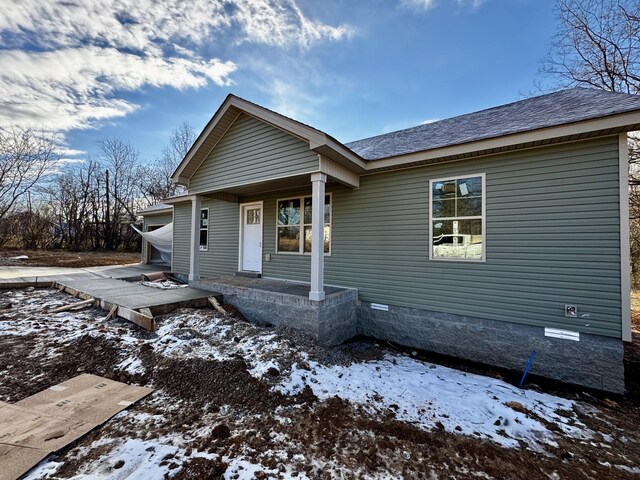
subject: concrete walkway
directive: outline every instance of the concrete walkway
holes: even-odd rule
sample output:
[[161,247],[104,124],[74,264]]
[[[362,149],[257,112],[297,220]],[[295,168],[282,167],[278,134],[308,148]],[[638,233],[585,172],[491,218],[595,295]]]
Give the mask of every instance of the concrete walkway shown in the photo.
[[188,287],[164,290],[121,280],[112,278],[95,278],[88,282],[84,280],[75,280],[63,279],[59,281],[60,285],[70,287],[98,299],[103,299],[109,303],[125,307],[134,310],[138,310],[142,308],[148,308],[155,314],[165,313],[170,310],[182,307],[200,307],[209,306],[208,297],[215,296],[222,302],[222,295],[206,291]]
[[162,271],[162,266],[155,265],[133,264],[135,265],[80,268],[30,267],[4,266],[0,268],[0,289],[21,288],[27,286],[48,287],[55,283],[59,289],[85,300],[91,299],[98,306],[104,310],[133,322],[150,331],[155,331],[156,327],[155,316],[168,313],[178,308],[198,308],[210,306],[209,298],[214,297],[221,303],[223,299],[221,294],[189,287],[165,290],[143,285],[130,280],[139,279],[141,274]]
[[[0,266],[0,288],[4,286],[8,287],[12,284],[42,282],[42,283],[69,280],[87,280],[103,278],[113,278],[120,279],[137,277],[144,273],[163,271],[162,266],[155,265],[135,264],[130,265],[122,265],[78,268],[50,267],[6,266]],[[170,270],[167,266],[163,269]]]

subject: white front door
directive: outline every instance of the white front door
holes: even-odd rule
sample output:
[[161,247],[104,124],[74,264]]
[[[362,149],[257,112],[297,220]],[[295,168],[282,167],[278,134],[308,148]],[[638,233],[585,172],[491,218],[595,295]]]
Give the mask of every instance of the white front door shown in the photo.
[[241,270],[246,271],[261,272],[262,232],[262,204],[251,204],[243,205],[241,209],[242,234],[241,243]]

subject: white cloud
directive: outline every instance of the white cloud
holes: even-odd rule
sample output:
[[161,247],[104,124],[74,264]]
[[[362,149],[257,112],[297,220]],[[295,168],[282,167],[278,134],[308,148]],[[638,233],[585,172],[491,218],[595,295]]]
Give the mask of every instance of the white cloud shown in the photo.
[[227,85],[235,66],[232,62],[223,62],[217,59],[196,61],[172,57],[164,58],[124,53],[112,48],[81,47],[62,49],[50,52],[0,51],[0,65],[4,66],[0,78],[0,125],[16,124],[33,127],[45,126],[54,130],[65,130],[90,127],[93,121],[121,117],[138,109],[136,105],[116,96],[118,91],[135,91],[144,86],[167,86],[179,89],[201,87],[212,81],[219,85]]
[[474,10],[478,9],[484,2],[484,0],[456,0],[457,3],[459,7],[467,7],[467,6]]
[[69,0],[61,1],[21,0],[21,2],[0,2],[0,126],[15,125],[49,128],[58,131],[92,127],[104,120],[122,117],[138,109],[138,105],[126,99],[125,93],[136,91],[144,87],[201,88],[211,83],[222,86],[231,84],[236,65],[232,60],[222,60],[203,53],[217,46],[220,51],[226,45],[247,42],[282,47],[308,48],[320,42],[341,40],[349,37],[353,31],[347,26],[331,26],[306,18],[293,0],[193,0],[187,3],[180,0]]
[[431,10],[436,4],[436,0],[401,0],[400,4],[404,7],[412,10],[425,12]]
[[299,87],[297,83],[288,82],[278,78],[274,78],[269,82],[267,92],[270,98],[269,103],[270,108],[286,116],[293,118],[297,120],[309,122],[314,115],[315,109],[322,101],[320,98],[315,96]]
[[75,157],[83,155],[86,155],[87,153],[86,151],[74,149],[64,147],[59,149],[58,149],[57,153],[62,156]]
[[[438,5],[437,0],[400,0],[400,5],[405,8],[418,12],[427,12],[429,11]],[[484,2],[484,0],[454,0],[459,8],[465,8],[469,7],[473,10],[478,9]]]
[[296,44],[302,47],[307,48],[323,40],[339,40],[351,37],[354,33],[352,28],[345,25],[334,27],[307,19],[294,2],[274,2],[267,0],[239,0],[235,6],[234,19],[239,23],[247,41],[277,46],[288,46]]

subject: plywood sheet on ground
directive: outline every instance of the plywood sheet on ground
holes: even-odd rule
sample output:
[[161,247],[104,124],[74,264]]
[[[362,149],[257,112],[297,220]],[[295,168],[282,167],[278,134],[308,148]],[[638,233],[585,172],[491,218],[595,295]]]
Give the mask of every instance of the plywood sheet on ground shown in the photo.
[[114,415],[152,392],[149,388],[132,386],[93,375],[83,374],[13,404],[0,402],[0,480],[13,480],[24,474],[50,453],[54,452],[74,441],[106,421]]
[[18,478],[49,455],[50,452],[37,449],[33,449],[24,447],[18,447],[11,445],[0,444],[0,479],[5,480],[12,480]]

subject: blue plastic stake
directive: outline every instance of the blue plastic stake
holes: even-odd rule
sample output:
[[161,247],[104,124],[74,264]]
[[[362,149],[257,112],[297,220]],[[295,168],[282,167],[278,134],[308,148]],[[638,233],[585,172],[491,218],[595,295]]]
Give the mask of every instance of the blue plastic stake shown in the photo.
[[520,388],[522,388],[522,386],[525,380],[525,378],[533,362],[536,352],[532,350],[529,360],[522,377],[518,386]]

